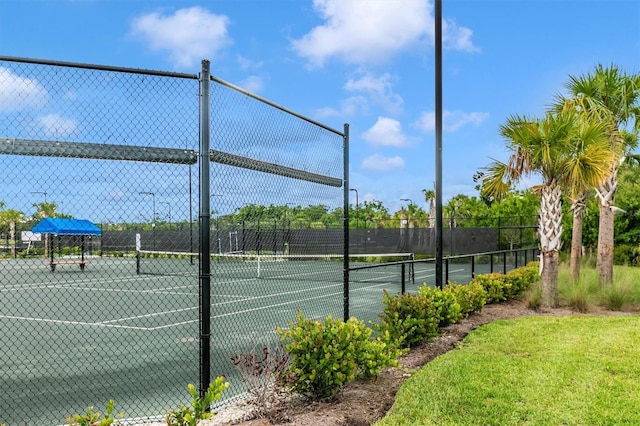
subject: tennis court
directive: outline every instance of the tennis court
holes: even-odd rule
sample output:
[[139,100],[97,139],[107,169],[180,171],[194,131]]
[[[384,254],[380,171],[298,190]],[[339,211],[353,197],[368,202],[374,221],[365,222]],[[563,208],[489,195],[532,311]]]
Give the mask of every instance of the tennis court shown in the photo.
[[[163,258],[149,259],[138,265],[135,258],[91,257],[84,271],[73,265],[64,265],[52,273],[42,259],[5,259],[0,261],[0,268],[10,279],[0,287],[0,327],[3,331],[0,353],[2,385],[9,398],[2,410],[3,421],[13,425],[27,418],[35,424],[46,423],[45,419],[58,418],[63,423],[65,417],[90,405],[101,406],[110,398],[116,398],[116,409],[124,411],[128,417],[158,416],[186,400],[176,400],[176,395],[186,396],[186,383],[198,383],[199,327],[198,261],[186,256],[179,260]],[[307,318],[323,319],[328,313],[339,319],[343,312],[343,264],[333,259],[322,261],[306,259],[288,260],[267,257],[260,260],[218,259],[211,262],[211,352],[212,377],[223,373],[232,384],[226,398],[243,393],[245,388],[229,359],[234,353],[254,351],[264,344],[277,341],[274,329],[293,320],[299,308]],[[382,289],[393,293],[401,291],[400,266],[353,271],[350,287],[350,314],[365,321],[375,320],[382,309]],[[428,280],[434,265],[416,265],[416,284]],[[407,278],[407,292],[417,288]],[[35,394],[25,389],[38,389]]]

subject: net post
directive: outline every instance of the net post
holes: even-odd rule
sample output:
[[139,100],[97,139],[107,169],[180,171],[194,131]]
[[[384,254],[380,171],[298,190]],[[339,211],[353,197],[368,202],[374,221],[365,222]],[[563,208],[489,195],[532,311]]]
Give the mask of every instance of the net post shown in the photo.
[[406,269],[405,264],[403,261],[401,264],[401,294],[405,295],[405,287],[406,289],[405,282],[405,275]]
[[257,278],[261,278],[261,257],[259,253],[258,252],[257,259]]

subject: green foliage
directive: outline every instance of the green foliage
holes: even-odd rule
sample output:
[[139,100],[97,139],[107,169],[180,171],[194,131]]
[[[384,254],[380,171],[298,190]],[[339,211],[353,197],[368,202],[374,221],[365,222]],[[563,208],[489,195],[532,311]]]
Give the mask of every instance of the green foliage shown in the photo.
[[391,296],[388,292],[384,291],[383,307],[383,313],[380,317],[382,321],[378,328],[381,333],[385,333],[402,348],[409,348],[430,340],[438,335],[438,328],[440,320],[436,313],[433,305],[428,298],[410,294],[406,294],[402,295],[398,294]]
[[518,268],[507,272],[508,273],[504,276],[505,284],[505,295],[507,299],[519,297],[532,283],[538,280],[538,262],[533,262],[525,267]]
[[640,246],[635,246],[627,244],[619,244],[614,247],[614,264],[619,265],[637,265],[640,259]]
[[465,285],[454,283],[450,283],[445,286],[444,291],[452,294],[460,307],[460,313],[464,318],[473,313],[482,311],[483,308],[486,302],[486,293],[480,283],[473,282]]
[[608,309],[614,311],[620,311],[633,300],[631,288],[627,285],[613,284],[602,289],[600,297],[602,305],[603,305]]
[[371,340],[372,329],[365,327],[364,323],[353,318],[347,321],[335,320],[329,315],[323,322],[306,319],[299,310],[296,323],[291,323],[288,330],[277,328],[277,332],[291,358],[291,363],[287,370],[287,382],[293,390],[305,396],[317,399],[327,398],[336,394],[342,386],[358,378],[369,378],[379,373],[384,367],[397,365],[398,349],[390,345],[383,339]]
[[536,282],[539,278],[538,274],[539,262],[530,262],[527,266],[518,268],[510,271],[506,274],[498,273],[493,273],[478,275],[471,280],[470,284],[480,284],[486,293],[486,304],[501,302],[509,299],[521,296],[529,287],[532,283]]
[[437,288],[432,288],[426,285],[424,285],[418,289],[418,296],[425,298],[432,304],[436,318],[438,319],[438,328],[442,328],[457,322],[462,316],[460,306],[455,297],[452,293],[443,291]]
[[224,381],[224,377],[219,376],[212,382],[202,398],[200,398],[198,392],[193,384],[189,384],[187,387],[192,398],[191,407],[180,405],[176,410],[170,410],[165,416],[165,421],[168,426],[196,426],[202,420],[209,419],[212,414],[209,410],[211,404],[215,401],[221,398],[223,391],[228,388],[229,383]]
[[[107,404],[104,416],[101,419],[101,415],[99,412],[95,411],[93,406],[89,406],[86,414],[75,414],[65,420],[69,426],[107,426],[120,424],[113,415],[114,404],[114,400],[109,400]],[[125,417],[121,412],[120,417],[121,418]]]
[[483,287],[487,295],[486,302],[488,304],[499,302],[506,300],[505,289],[504,274],[498,273],[490,273],[488,274],[483,274],[475,276],[471,281],[471,283],[478,283]]
[[540,280],[532,286],[530,286],[526,293],[525,299],[527,302],[527,307],[532,310],[537,311],[542,305],[542,286]]

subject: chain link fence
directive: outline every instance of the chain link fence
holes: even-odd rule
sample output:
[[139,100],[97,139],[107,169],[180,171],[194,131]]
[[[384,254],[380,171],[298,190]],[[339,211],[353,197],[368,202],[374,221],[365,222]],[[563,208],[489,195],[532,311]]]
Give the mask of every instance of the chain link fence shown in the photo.
[[[0,56],[0,353],[0,425],[48,425],[64,423],[66,417],[92,406],[102,409],[111,398],[130,424],[150,422],[189,400],[187,383],[197,384],[201,393],[216,376],[224,375],[231,384],[221,404],[243,396],[248,388],[232,362],[276,344],[275,328],[295,319],[297,309],[310,319],[353,316],[373,321],[381,311],[382,292],[417,291],[417,285],[434,282],[433,264],[413,264],[415,254],[435,254],[434,229],[418,223],[379,227],[348,230],[348,126],[339,132],[209,75],[207,60],[198,74],[171,73]],[[497,225],[461,224],[443,231],[444,253],[460,254],[526,246],[532,238],[534,225],[503,221]],[[458,263],[446,275],[466,281],[475,273],[473,259],[470,265]],[[404,270],[410,270],[412,287],[405,281]]]
[[[246,92],[207,74],[184,74],[0,57],[0,221],[4,238],[0,243],[0,424],[61,425],[70,414],[85,412],[88,406],[103,407],[113,398],[117,411],[138,422],[155,419],[188,400],[187,383],[201,384],[223,373],[232,386],[224,393],[227,400],[246,390],[230,359],[237,353],[247,353],[275,341],[275,326],[286,326],[300,308],[307,317],[341,316],[343,309],[343,266],[340,260],[316,255],[343,254],[343,248],[334,244],[333,232],[344,233],[342,222],[329,229],[295,229],[295,210],[317,205],[339,213],[344,206],[345,135]],[[264,206],[285,206],[267,228]],[[207,132],[210,150],[201,151]],[[228,221],[243,212],[243,221]]]

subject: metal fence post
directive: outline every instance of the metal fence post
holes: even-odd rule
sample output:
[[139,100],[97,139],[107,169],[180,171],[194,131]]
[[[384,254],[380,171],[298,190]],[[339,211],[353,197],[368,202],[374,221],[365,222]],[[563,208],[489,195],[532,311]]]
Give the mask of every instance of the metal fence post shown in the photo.
[[210,382],[210,339],[211,319],[210,284],[211,276],[210,253],[210,158],[210,132],[209,112],[210,96],[210,64],[209,60],[203,60],[200,81],[201,92],[200,105],[200,190],[200,218],[199,271],[200,317],[200,397],[204,397]]
[[350,251],[349,244],[349,181],[349,124],[345,123],[344,125],[343,150],[343,167],[344,173],[343,184],[343,212],[344,242],[343,275],[343,320],[347,321],[349,317],[349,255]]

